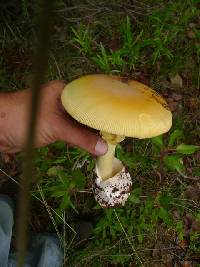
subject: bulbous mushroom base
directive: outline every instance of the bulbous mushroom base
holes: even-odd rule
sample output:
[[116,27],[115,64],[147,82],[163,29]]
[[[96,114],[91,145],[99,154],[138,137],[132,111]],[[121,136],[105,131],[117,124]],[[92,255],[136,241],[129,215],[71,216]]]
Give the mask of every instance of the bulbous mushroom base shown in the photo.
[[132,182],[130,174],[126,170],[124,166],[120,171],[111,178],[108,179],[103,181],[99,176],[97,170],[97,176],[94,182],[93,188],[94,194],[94,196],[97,202],[104,208],[113,208],[121,205],[123,206],[127,200],[130,194],[132,187]]

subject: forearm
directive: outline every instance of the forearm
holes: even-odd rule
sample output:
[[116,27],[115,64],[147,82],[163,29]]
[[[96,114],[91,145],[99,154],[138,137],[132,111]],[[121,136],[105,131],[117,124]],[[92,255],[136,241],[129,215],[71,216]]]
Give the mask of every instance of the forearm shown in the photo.
[[31,90],[20,90],[20,91],[9,93],[0,93],[0,152],[15,153],[23,150],[27,133],[27,126],[29,110],[30,103],[31,97]]

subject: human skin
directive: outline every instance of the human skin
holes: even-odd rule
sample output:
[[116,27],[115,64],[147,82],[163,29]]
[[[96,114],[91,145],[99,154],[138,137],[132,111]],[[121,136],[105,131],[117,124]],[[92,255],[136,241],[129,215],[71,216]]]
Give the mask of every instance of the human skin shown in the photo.
[[[41,95],[37,123],[36,132],[35,147],[42,147],[59,140],[82,148],[92,154],[97,156],[105,154],[107,150],[107,145],[103,139],[90,129],[87,128],[78,123],[71,118],[62,107],[60,100],[61,93],[65,85],[63,81],[51,81],[43,86],[41,89]],[[11,93],[0,93],[0,152],[14,153],[23,151],[26,141],[26,136],[28,125],[30,105],[31,95],[31,90],[27,89]]]

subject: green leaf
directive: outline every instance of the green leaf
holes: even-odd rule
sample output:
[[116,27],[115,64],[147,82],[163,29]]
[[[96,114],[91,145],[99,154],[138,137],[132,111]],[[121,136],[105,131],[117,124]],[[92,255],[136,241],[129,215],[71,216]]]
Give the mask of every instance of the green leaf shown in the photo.
[[66,143],[62,141],[56,141],[56,142],[52,144],[52,147],[59,150],[66,150]]
[[139,197],[142,193],[142,188],[140,187],[136,187],[138,188],[134,188],[133,191],[132,191],[135,196]]
[[154,145],[161,150],[163,147],[164,149],[163,135],[158,135],[160,136],[153,137],[151,140]]
[[56,198],[64,196],[66,194],[66,190],[62,191],[54,191],[51,195],[51,197],[55,197]]
[[184,236],[184,231],[183,222],[179,221],[181,222],[177,222],[175,227],[176,231],[178,234],[178,236],[179,240],[183,240]]
[[58,185],[48,187],[48,191],[52,192],[57,191],[66,191],[66,187],[62,184],[61,183]]
[[78,212],[75,207],[71,200],[70,195],[66,193],[61,200],[60,205],[60,209],[63,210],[64,210],[70,207],[78,214]]
[[69,186],[71,182],[69,176],[66,172],[66,170],[59,166],[54,166],[50,168],[49,168],[47,173],[49,177],[50,176],[54,176],[59,178],[63,184],[67,187]]
[[166,225],[171,225],[172,221],[169,213],[162,207],[161,207],[158,212],[158,214],[159,218],[163,220],[163,223],[164,221]]
[[140,187],[133,189],[133,190],[128,199],[128,201],[132,203],[133,204],[139,204],[141,201],[140,202],[141,188]]
[[177,129],[175,130],[170,134],[169,141],[168,145],[171,146],[173,146],[176,141],[181,137],[183,136],[183,132],[181,130]]
[[77,170],[75,170],[72,172],[73,180],[75,184],[75,186],[79,188],[79,189],[83,189],[85,186],[86,182],[86,178],[83,174],[78,168]]
[[60,158],[59,158],[53,161],[54,164],[61,164],[66,162],[67,160],[67,158],[66,157],[62,157]]
[[60,225],[58,224],[63,224],[63,219],[62,221],[63,215],[63,211],[61,210],[57,207],[56,209],[55,207],[55,219],[57,224]]
[[199,213],[197,213],[196,217],[199,221],[200,219],[200,211]]
[[111,209],[106,209],[108,210],[104,210],[106,218],[107,218],[107,222],[111,225],[112,225],[113,219],[113,210]]
[[125,34],[126,40],[125,40],[127,44],[127,46],[128,44],[130,48],[133,42],[133,36],[131,28],[131,24],[130,19],[127,15],[126,20],[126,29]]
[[159,199],[159,203],[166,209],[168,209],[170,206],[172,201],[172,197],[169,195],[165,193],[161,195],[160,195]]
[[90,161],[89,159],[89,163],[87,165],[87,171],[90,172],[93,170],[94,170],[95,166],[95,161],[91,159]]
[[60,197],[64,195],[68,192],[69,188],[64,185],[60,183],[59,185],[49,187],[48,190],[50,193],[52,197],[56,197],[56,198]]
[[195,169],[193,167],[193,175],[195,176],[199,176],[200,178],[200,169],[199,168]]
[[141,202],[139,198],[134,194],[131,194],[128,199],[128,201],[132,203],[133,204],[139,204]]
[[168,156],[164,157],[164,163],[167,168],[172,171],[176,171],[184,173],[185,172],[185,168],[182,162],[182,157],[181,159],[180,155],[175,155],[171,156]]
[[187,155],[188,155],[192,154],[200,149],[200,146],[192,145],[179,144],[181,145],[177,146],[176,150],[178,150],[176,151],[182,154]]
[[154,225],[157,221],[158,217],[157,209],[153,209],[151,215],[151,220]]
[[60,204],[60,208],[61,210],[65,210],[67,208],[71,206],[71,202],[70,197],[68,194],[65,194],[62,199]]
[[141,244],[143,242],[144,238],[142,234],[140,234],[136,237],[138,238],[138,242]]
[[54,167],[49,168],[47,174],[49,176],[58,176],[62,168],[57,166],[52,166]]

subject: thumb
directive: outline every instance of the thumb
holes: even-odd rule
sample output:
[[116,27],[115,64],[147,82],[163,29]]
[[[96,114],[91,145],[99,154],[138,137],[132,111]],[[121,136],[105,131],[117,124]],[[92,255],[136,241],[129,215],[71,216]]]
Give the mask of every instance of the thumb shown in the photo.
[[67,143],[69,143],[79,147],[85,150],[94,155],[98,156],[102,155],[106,153],[108,148],[107,145],[106,141],[96,134],[91,130],[73,120],[68,120],[67,124],[65,119],[62,124],[65,125],[61,135],[61,140]]

